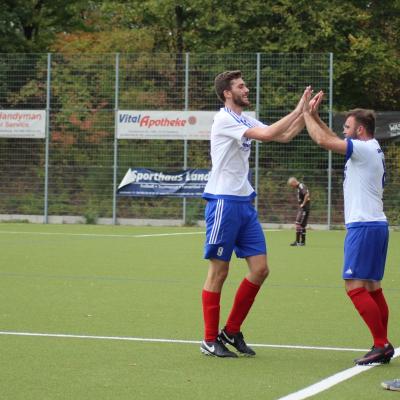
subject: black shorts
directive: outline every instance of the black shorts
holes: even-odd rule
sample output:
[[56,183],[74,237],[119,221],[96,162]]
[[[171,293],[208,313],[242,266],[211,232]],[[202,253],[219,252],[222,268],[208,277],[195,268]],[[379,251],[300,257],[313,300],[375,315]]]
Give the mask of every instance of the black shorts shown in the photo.
[[308,218],[310,211],[311,210],[307,210],[300,208],[296,216],[296,225],[299,225],[303,227],[304,229],[307,225]]

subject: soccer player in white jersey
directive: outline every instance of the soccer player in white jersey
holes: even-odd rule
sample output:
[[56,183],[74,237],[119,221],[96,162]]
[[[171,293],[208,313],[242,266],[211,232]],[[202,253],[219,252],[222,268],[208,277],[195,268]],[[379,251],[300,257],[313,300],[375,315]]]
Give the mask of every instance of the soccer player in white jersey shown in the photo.
[[[250,103],[248,98],[249,90],[243,80],[241,71],[228,71],[220,74],[215,78],[215,88],[218,98],[225,104],[215,116],[211,131],[211,147],[212,171],[203,195],[207,202],[205,214],[206,228],[205,258],[209,260],[209,269],[202,293],[202,300],[205,329],[204,337],[200,349],[204,354],[220,357],[237,357],[236,353],[229,350],[225,345],[232,345],[240,354],[254,357],[255,353],[245,342],[240,328],[249,311],[260,288],[269,273],[266,252],[266,242],[252,200],[256,195],[248,179],[250,149],[252,140],[288,142],[305,127],[302,112],[305,94],[312,90],[307,87],[297,106],[292,112],[273,124],[267,126],[242,112]],[[248,273],[239,286],[225,327],[219,333],[220,307],[221,291],[229,270],[230,260],[233,250],[238,257],[247,259]]]
[[344,245],[344,256],[343,277],[347,294],[371,332],[374,341],[372,349],[362,357],[355,360],[355,364],[362,365],[374,363],[388,363],[394,354],[394,349],[388,340],[387,333],[389,310],[381,287],[381,283],[384,273],[389,234],[387,221],[384,213],[382,200],[385,177],[385,165],[383,153],[378,142],[374,137],[375,125],[375,116],[373,111],[364,109],[355,109],[348,112],[344,125],[344,141],[331,131],[318,116],[317,109],[324,95],[320,91],[315,97],[316,99],[311,106],[308,101],[310,96],[307,92],[304,108],[304,118],[309,135],[320,147],[345,155],[346,159],[343,185],[345,221],[347,232]]

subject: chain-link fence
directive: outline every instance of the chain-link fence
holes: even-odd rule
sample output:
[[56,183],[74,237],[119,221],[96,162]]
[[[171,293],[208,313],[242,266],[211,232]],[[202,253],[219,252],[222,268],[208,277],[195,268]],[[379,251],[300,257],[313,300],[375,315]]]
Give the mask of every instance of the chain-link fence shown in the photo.
[[[39,216],[46,222],[57,216],[80,216],[89,223],[106,217],[108,222],[118,223],[126,220],[160,220],[191,223],[203,219],[204,201],[200,199],[187,199],[163,197],[117,197],[115,189],[129,167],[140,167],[170,172],[190,168],[210,168],[209,142],[204,140],[167,140],[115,139],[117,110],[174,110],[217,111],[220,107],[213,88],[214,77],[223,70],[241,69],[250,91],[252,108],[263,122],[272,123],[291,111],[307,85],[324,90],[327,99],[320,113],[329,125],[332,120],[332,88],[333,56],[329,54],[143,54],[59,55],[0,54],[0,105],[3,110],[46,110],[48,119],[46,137],[42,139],[0,138],[0,215]],[[310,224],[334,225],[343,223],[342,188],[343,157],[332,154],[316,146],[304,131],[289,144],[267,143],[254,143],[251,158],[252,180],[258,194],[256,202],[262,223],[293,224],[296,207],[295,193],[285,185],[289,176],[296,176],[310,187],[312,203]],[[399,224],[400,184],[400,153],[398,145],[383,142],[388,168],[388,183],[385,194],[386,211],[392,224]]]

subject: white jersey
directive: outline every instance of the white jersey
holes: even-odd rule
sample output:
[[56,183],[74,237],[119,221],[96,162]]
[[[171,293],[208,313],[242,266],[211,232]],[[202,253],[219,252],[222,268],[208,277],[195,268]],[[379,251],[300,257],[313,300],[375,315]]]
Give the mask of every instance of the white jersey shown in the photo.
[[345,177],[343,185],[344,199],[345,225],[357,222],[363,222],[386,221],[386,217],[383,211],[383,190],[385,175],[385,168],[384,155],[377,140],[373,139],[366,141],[347,139],[347,148],[345,170]]
[[249,181],[249,159],[251,147],[251,140],[243,136],[249,128],[257,126],[267,126],[259,121],[243,113],[239,115],[226,107],[221,109],[215,116],[211,131],[211,148],[212,170],[203,195],[204,198],[221,199],[219,198],[245,201],[255,197],[255,193]]

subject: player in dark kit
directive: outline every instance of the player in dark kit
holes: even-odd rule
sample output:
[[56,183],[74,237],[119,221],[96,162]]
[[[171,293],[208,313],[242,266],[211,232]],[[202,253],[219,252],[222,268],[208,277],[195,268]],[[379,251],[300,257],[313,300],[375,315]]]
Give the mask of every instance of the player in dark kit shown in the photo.
[[296,240],[289,245],[293,246],[304,246],[306,241],[306,228],[310,211],[310,196],[309,191],[307,187],[304,183],[299,182],[295,177],[290,177],[288,180],[288,185],[297,190],[297,197],[299,205],[295,223],[296,225]]

